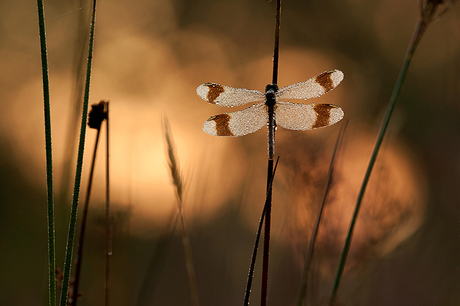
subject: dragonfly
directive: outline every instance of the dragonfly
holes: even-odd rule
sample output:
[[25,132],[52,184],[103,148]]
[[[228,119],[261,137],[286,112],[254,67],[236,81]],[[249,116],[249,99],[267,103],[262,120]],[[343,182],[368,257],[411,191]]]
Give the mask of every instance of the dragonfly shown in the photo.
[[266,124],[268,128],[268,151],[269,159],[273,159],[274,153],[274,134],[278,125],[286,129],[304,131],[330,126],[340,121],[344,115],[343,109],[333,104],[302,104],[278,100],[316,98],[330,91],[340,84],[344,76],[340,70],[330,70],[317,75],[303,82],[296,83],[280,89],[275,83],[267,85],[264,93],[260,91],[241,88],[235,88],[215,83],[206,83],[199,85],[196,91],[198,96],[209,103],[225,107],[233,107],[255,102],[262,102],[253,105],[243,110],[211,116],[203,125],[203,131],[214,136],[227,136],[234,137],[243,136],[260,130]]

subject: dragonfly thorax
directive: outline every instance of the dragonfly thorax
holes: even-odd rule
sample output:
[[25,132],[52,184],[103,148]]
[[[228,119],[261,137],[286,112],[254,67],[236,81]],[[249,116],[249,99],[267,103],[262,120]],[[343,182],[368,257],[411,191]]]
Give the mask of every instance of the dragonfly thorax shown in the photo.
[[265,91],[266,100],[265,103],[268,106],[274,106],[276,102],[275,93],[278,91],[279,87],[275,84],[270,84],[266,86]]

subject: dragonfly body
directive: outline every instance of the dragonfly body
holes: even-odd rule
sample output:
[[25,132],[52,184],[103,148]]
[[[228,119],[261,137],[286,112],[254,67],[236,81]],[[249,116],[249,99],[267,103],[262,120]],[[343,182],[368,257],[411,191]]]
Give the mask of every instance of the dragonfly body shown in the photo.
[[343,73],[338,70],[330,70],[322,73],[306,81],[290,85],[279,89],[276,84],[266,85],[265,94],[259,91],[240,88],[234,88],[214,83],[204,83],[197,88],[197,94],[203,99],[209,102],[220,106],[231,107],[257,102],[262,102],[240,111],[222,114],[210,117],[204,124],[203,129],[206,133],[216,136],[242,136],[257,131],[267,124],[268,130],[268,148],[269,158],[272,159],[274,154],[274,136],[276,125],[293,130],[309,130],[328,126],[336,123],[342,119],[344,114],[340,107],[330,104],[312,104],[308,105],[281,101],[287,99],[308,99],[320,96],[336,87],[343,79]]
[[276,99],[275,95],[279,88],[276,84],[270,84],[266,86],[265,93],[265,104],[267,109],[268,119],[267,125],[268,131],[268,137],[267,135],[268,143],[268,153],[269,159],[273,160],[274,154],[274,149],[275,131],[276,127],[275,118],[275,113]]

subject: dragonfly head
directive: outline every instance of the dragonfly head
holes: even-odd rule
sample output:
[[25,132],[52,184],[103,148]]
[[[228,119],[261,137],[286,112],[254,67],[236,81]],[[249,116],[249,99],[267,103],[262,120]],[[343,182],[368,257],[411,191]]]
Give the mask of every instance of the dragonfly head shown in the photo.
[[279,90],[279,88],[277,84],[268,84],[265,88],[265,92],[266,94],[271,93],[273,94]]

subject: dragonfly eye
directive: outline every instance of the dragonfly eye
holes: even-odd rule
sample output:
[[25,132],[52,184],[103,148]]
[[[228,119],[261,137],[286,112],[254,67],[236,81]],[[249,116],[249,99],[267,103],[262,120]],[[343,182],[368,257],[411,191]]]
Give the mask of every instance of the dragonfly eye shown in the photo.
[[278,85],[276,84],[268,84],[265,88],[265,93],[270,93],[268,92],[274,93],[278,91],[279,89]]

